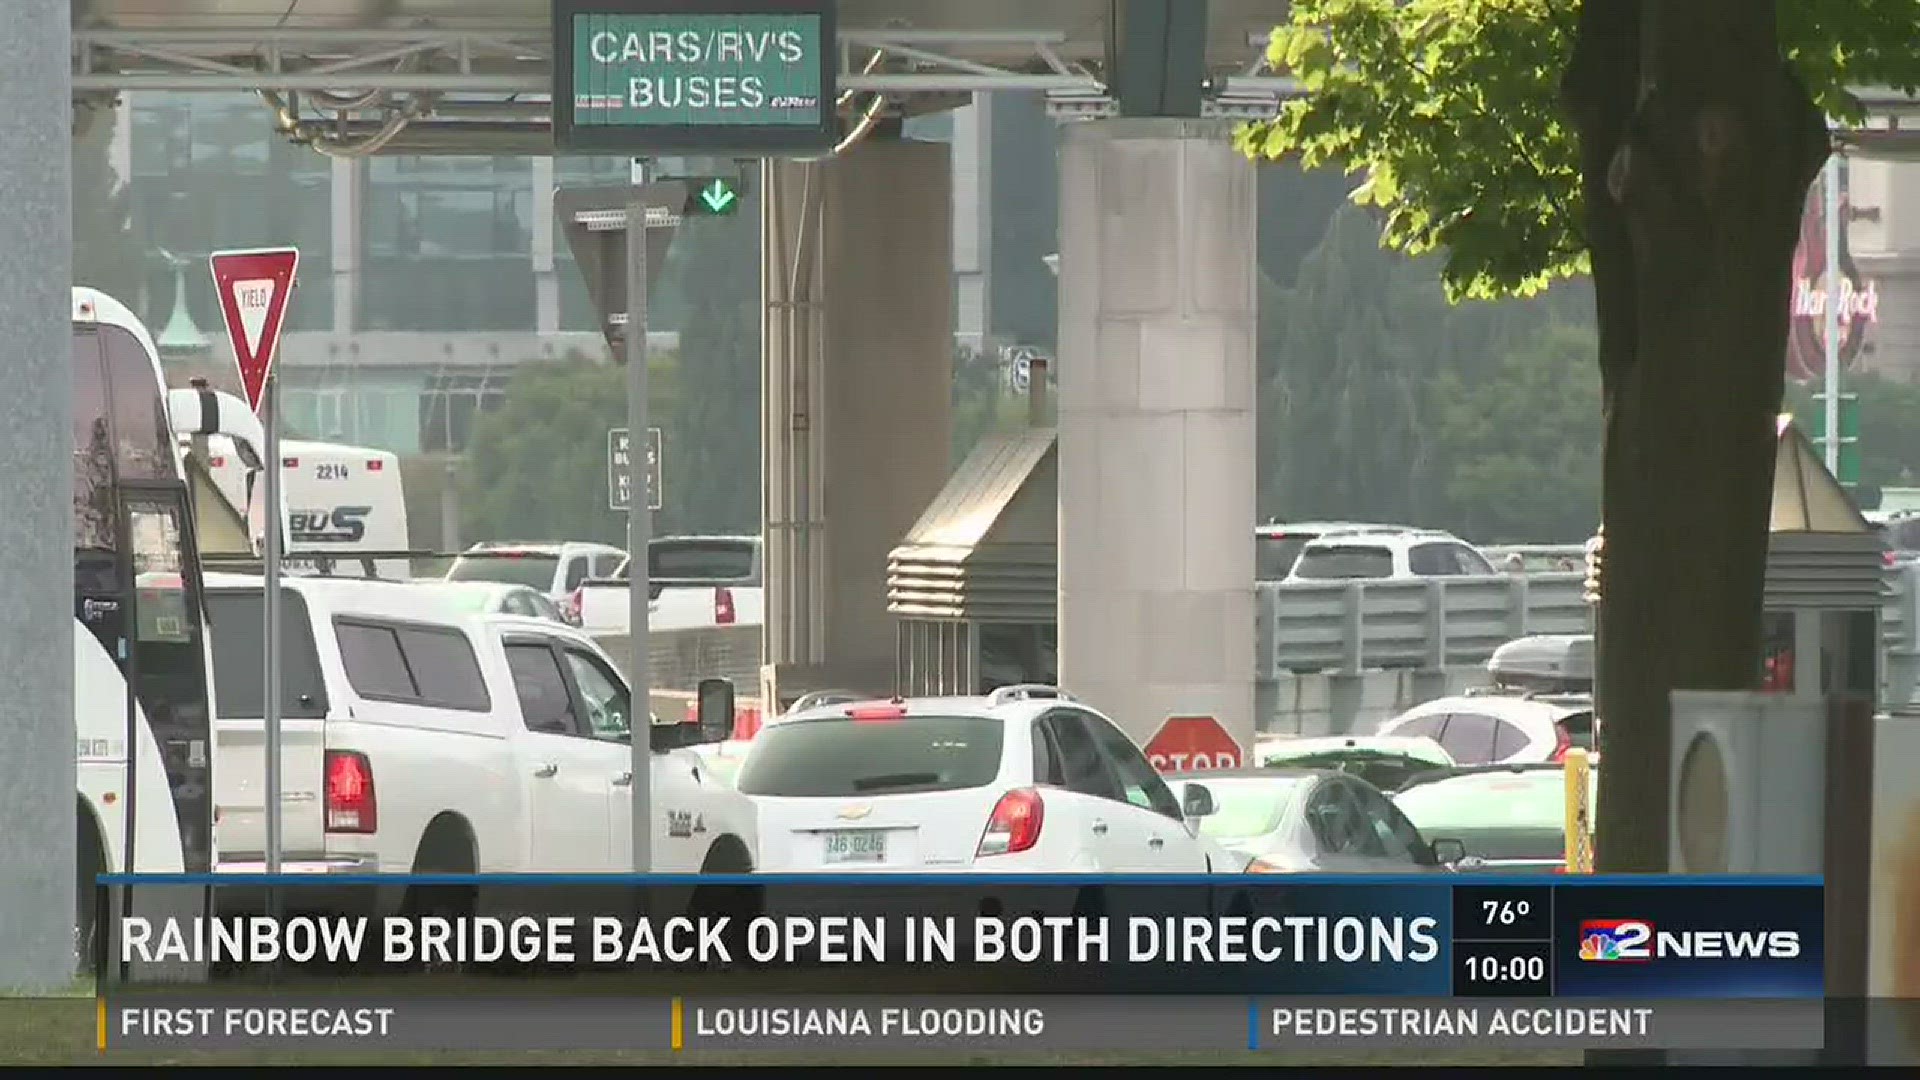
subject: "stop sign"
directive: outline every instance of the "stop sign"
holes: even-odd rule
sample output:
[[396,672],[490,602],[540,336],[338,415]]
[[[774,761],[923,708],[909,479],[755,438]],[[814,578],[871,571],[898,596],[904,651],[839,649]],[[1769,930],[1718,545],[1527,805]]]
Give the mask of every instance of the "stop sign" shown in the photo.
[[1163,772],[1239,768],[1243,756],[1239,745],[1216,719],[1210,716],[1172,716],[1165,721],[1145,746],[1145,753],[1154,768]]

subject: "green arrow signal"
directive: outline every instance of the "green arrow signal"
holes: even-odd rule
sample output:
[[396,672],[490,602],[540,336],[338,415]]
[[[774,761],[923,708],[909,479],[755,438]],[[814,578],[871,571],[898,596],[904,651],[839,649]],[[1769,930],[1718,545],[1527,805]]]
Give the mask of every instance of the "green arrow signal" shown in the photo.
[[739,197],[721,179],[715,179],[700,192],[699,198],[709,211],[716,214],[725,212]]

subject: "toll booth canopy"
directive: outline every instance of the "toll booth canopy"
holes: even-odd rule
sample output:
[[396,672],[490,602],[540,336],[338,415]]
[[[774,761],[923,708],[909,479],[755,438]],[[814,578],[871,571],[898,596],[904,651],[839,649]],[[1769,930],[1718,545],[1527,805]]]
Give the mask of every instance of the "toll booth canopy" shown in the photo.
[[1890,585],[1881,540],[1846,489],[1825,466],[1817,451],[1790,415],[1779,420],[1765,597],[1765,686],[1768,690],[1811,695],[1847,691],[1877,695],[1881,684],[1881,613]]
[[1001,685],[1056,682],[1057,470],[1054,430],[1043,428],[985,435],[888,559],[888,609],[897,616],[896,689],[905,695],[981,694]]

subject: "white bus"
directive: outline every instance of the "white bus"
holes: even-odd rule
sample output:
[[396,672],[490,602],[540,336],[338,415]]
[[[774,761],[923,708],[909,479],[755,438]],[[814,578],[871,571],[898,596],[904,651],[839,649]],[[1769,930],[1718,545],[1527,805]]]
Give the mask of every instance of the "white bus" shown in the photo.
[[244,402],[230,395],[200,388],[167,391],[152,336],[125,305],[91,288],[72,289],[75,601],[74,676],[78,762],[78,913],[76,943],[88,957],[97,922],[95,876],[101,872],[208,873],[215,869],[213,685],[201,585],[196,516],[180,445],[182,436],[225,434],[237,454],[258,467],[263,439],[259,424]]
[[[290,574],[313,573],[319,568],[313,554],[329,556],[327,571],[336,576],[365,576],[366,568],[353,555],[362,552],[398,552],[410,550],[407,511],[398,456],[390,451],[342,444],[284,439],[279,445],[282,475],[281,494],[286,512],[283,550],[289,554],[285,571]],[[208,471],[231,506],[247,508],[249,527],[257,550],[264,538],[264,478],[246,468],[229,439],[209,438]],[[412,577],[407,559],[373,559],[373,570],[382,578],[405,579]]]

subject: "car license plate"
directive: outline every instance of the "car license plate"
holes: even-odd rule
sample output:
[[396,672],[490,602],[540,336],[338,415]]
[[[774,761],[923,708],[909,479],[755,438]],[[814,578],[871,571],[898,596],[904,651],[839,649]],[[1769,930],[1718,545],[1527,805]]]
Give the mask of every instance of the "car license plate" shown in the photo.
[[879,863],[885,861],[887,844],[886,832],[879,830],[845,830],[825,833],[824,862],[831,864],[854,863]]

